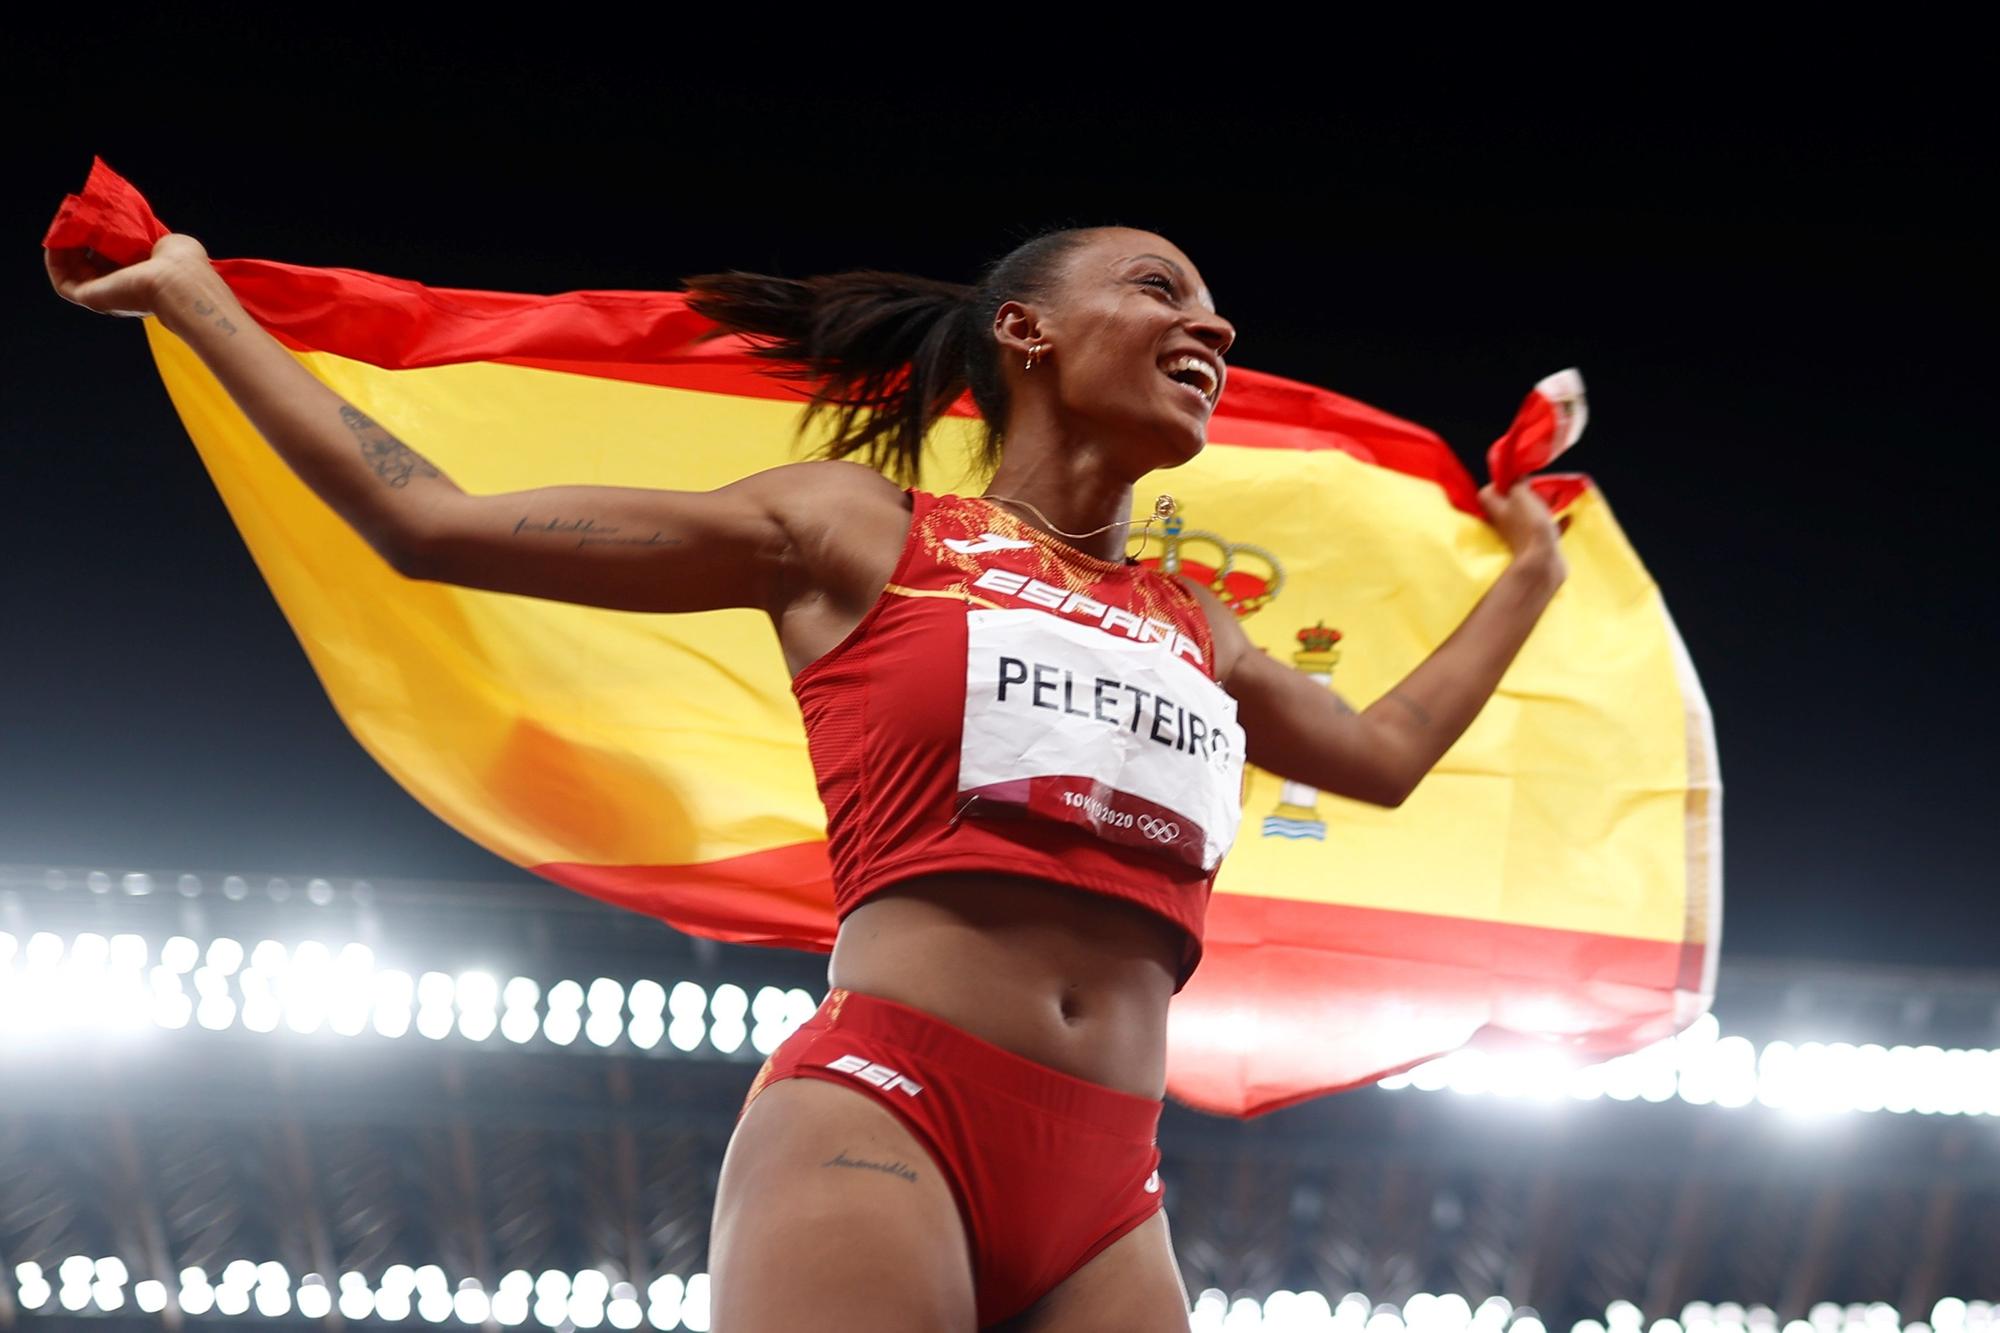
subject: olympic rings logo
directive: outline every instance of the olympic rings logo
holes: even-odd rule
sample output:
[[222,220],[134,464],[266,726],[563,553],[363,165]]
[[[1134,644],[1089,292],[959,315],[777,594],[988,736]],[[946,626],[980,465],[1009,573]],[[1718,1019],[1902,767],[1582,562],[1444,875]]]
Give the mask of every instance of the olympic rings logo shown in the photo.
[[1165,843],[1174,841],[1181,835],[1178,823],[1149,815],[1138,816],[1137,827],[1146,837]]

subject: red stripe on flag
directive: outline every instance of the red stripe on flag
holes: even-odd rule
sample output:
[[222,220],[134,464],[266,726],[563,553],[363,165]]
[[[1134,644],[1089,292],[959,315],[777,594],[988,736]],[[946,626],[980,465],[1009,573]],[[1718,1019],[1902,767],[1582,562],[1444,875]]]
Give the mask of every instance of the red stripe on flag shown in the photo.
[[565,887],[625,909],[662,919],[680,930],[724,941],[828,952],[832,948],[835,926],[829,865],[824,842],[799,843],[693,865],[604,866],[579,863],[544,863],[526,868]]
[[1670,1035],[1680,1027],[1674,996],[1700,977],[1703,946],[1432,915],[1219,893],[1210,901],[1203,964],[1177,999],[1170,1034],[1170,1091],[1179,1101],[1218,1114],[1248,1117],[1372,1081],[1479,1040],[1493,1045],[1520,1031],[1555,1035],[1562,1051],[1579,1061],[1624,1051]]

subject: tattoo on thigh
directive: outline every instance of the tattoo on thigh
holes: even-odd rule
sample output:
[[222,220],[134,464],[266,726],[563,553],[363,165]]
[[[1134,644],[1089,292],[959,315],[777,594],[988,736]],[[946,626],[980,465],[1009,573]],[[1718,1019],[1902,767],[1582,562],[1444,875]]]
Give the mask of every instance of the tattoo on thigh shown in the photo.
[[842,1149],[832,1158],[822,1163],[822,1167],[837,1167],[870,1170],[892,1175],[914,1183],[918,1178],[918,1173],[900,1160],[889,1162],[873,1161],[848,1157]]
[[1432,717],[1420,704],[1397,691],[1392,690],[1386,697],[1392,699],[1401,704],[1410,711],[1419,725],[1426,727],[1432,725]]
[[341,421],[358,437],[363,457],[378,476],[393,488],[405,488],[413,476],[436,478],[441,476],[440,471],[364,413],[348,405],[340,408]]

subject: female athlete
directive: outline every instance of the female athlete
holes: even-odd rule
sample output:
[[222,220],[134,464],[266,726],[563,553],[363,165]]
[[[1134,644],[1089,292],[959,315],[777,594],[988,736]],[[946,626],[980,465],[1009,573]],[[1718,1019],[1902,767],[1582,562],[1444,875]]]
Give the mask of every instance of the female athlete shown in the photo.
[[[1475,718],[1566,575],[1550,512],[1528,487],[1479,495],[1514,559],[1459,627],[1395,689],[1362,711],[1255,648],[1209,588],[1129,561],[1135,486],[1201,452],[1234,337],[1191,259],[1159,234],[1101,227],[1048,234],[1017,248],[970,288],[875,272],[796,282],[734,273],[690,281],[691,304],[811,381],[837,427],[826,457],[772,468],[708,493],[580,485],[469,495],[384,427],[340,400],[246,315],[191,236],[167,235],[148,259],[120,270],[87,250],[50,251],[49,276],[63,297],[101,313],[153,314],[195,349],[271,446],[404,576],[649,613],[755,607],[768,613],[794,680],[827,813],[840,923],[826,1002],[758,1074],[722,1165],[711,1240],[712,1320],[717,1333],[1004,1328],[1062,1333],[1185,1330],[1189,1309],[1168,1236],[1153,1136],[1163,1101],[1168,1004],[1199,958],[1203,908],[1239,811],[1242,763],[1364,802],[1397,806]],[[891,482],[882,468],[912,479],[926,429],[969,386],[987,424],[990,482],[982,496],[933,495]],[[584,525],[656,533],[646,543],[574,542]]]

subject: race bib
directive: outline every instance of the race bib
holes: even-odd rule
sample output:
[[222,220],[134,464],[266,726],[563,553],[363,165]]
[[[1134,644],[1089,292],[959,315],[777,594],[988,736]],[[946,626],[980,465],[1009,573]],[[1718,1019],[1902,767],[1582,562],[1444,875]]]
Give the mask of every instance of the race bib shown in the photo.
[[966,695],[957,810],[964,814],[1027,814],[1081,825],[1108,841],[1153,850],[1212,872],[1232,843],[1240,820],[1244,734],[1236,723],[1236,701],[1165,642],[1128,640],[1033,609],[972,610],[967,615]]

